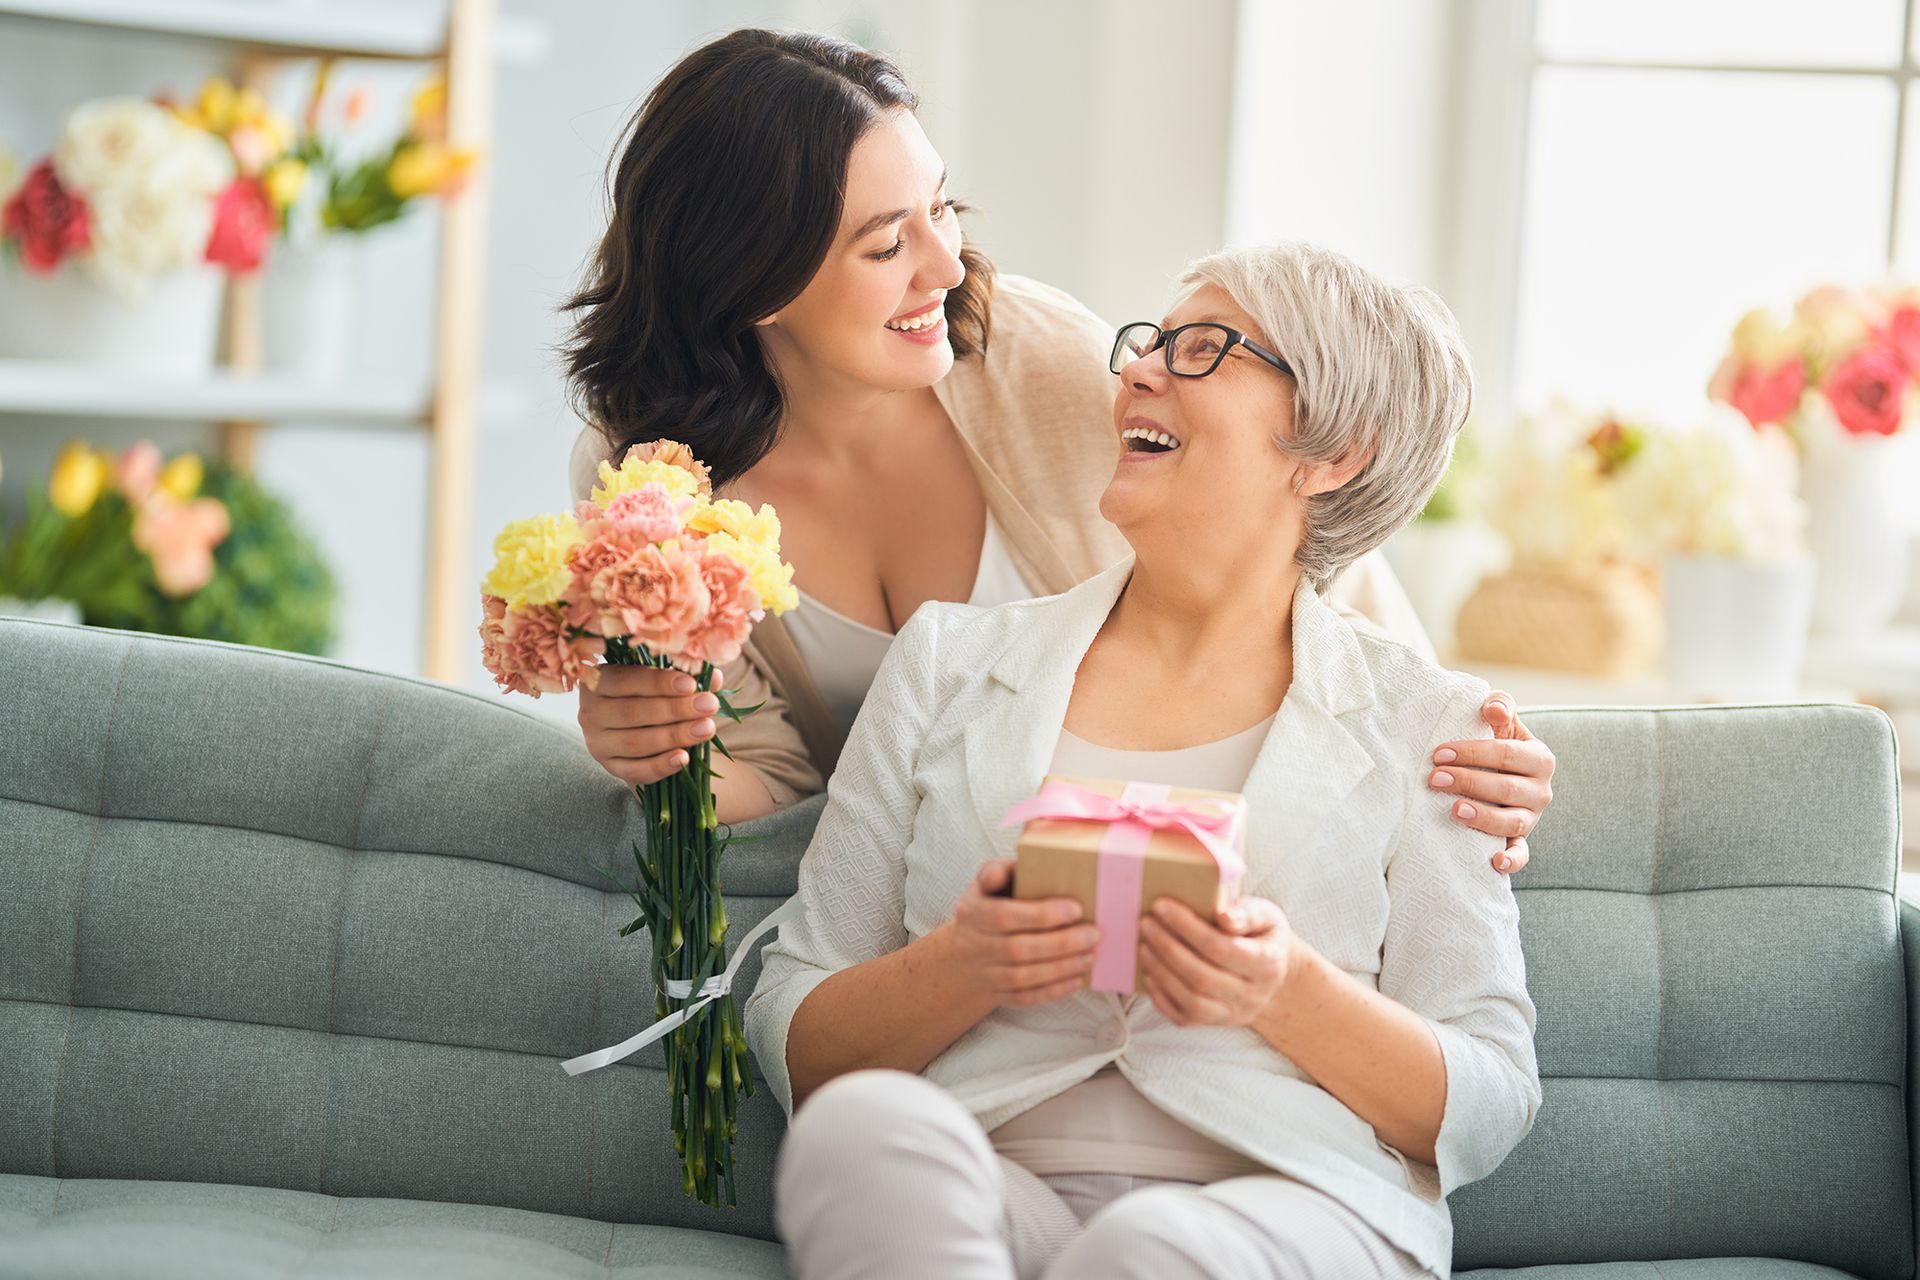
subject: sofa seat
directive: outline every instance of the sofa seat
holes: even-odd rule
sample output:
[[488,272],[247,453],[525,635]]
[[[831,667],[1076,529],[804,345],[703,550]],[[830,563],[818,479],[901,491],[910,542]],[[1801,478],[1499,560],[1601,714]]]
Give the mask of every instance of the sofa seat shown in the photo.
[[1514,1269],[1494,1268],[1455,1273],[1455,1280],[1855,1280],[1851,1273],[1823,1265],[1767,1258],[1674,1259],[1655,1262],[1613,1262],[1539,1266]]
[[417,1200],[345,1197],[242,1185],[138,1180],[68,1179],[0,1173],[0,1280],[274,1280],[280,1276],[311,1280],[715,1280],[738,1277],[786,1280],[781,1246],[764,1240],[678,1227],[607,1223],[511,1208]]

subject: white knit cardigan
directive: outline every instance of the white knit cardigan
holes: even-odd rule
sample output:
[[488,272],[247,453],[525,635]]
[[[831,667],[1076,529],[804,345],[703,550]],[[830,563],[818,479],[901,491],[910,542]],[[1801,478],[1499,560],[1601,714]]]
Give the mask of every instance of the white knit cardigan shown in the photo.
[[[1293,602],[1294,678],[1247,781],[1246,892],[1276,901],[1297,934],[1343,970],[1421,1014],[1437,1034],[1448,1085],[1434,1169],[1381,1144],[1372,1127],[1249,1028],[1176,1028],[1144,999],[1124,1013],[1118,995],[1088,991],[1040,1007],[996,1010],[924,1068],[990,1129],[1114,1063],[1145,1097],[1192,1128],[1342,1201],[1387,1239],[1442,1276],[1450,1270],[1452,1226],[1443,1195],[1492,1171],[1529,1129],[1541,1100],[1516,908],[1510,885],[1489,863],[1501,841],[1460,826],[1425,784],[1437,743],[1483,735],[1484,681],[1442,669],[1398,643],[1355,631],[1303,581]],[[1079,664],[1131,574],[1132,556],[1066,593],[992,608],[931,602],[914,613],[886,657],[829,785],[827,804],[799,870],[798,895],[808,910],[765,948],[762,974],[744,1012],[747,1033],[761,1068],[790,1113],[787,1032],[800,1003],[832,973],[897,950],[946,921],[983,860],[1013,856],[1018,830],[999,825],[1009,806],[1035,795],[1057,742]]]

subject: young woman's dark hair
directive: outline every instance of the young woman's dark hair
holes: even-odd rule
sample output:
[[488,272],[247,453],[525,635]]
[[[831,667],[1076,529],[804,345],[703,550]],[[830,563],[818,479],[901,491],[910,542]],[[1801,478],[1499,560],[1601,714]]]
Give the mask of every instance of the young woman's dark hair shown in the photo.
[[[919,100],[892,61],[852,43],[826,35],[741,29],[688,54],[657,84],[631,122],[612,180],[610,224],[588,267],[586,284],[563,307],[577,314],[564,352],[576,408],[606,439],[612,458],[636,442],[664,437],[684,441],[711,468],[714,484],[723,485],[747,471],[775,445],[783,415],[782,391],[753,326],[797,298],[823,262],[839,228],[851,150],[867,130],[888,111],[916,109]],[[979,253],[962,246],[966,280],[944,299],[949,336],[956,358],[985,348],[993,268]]]

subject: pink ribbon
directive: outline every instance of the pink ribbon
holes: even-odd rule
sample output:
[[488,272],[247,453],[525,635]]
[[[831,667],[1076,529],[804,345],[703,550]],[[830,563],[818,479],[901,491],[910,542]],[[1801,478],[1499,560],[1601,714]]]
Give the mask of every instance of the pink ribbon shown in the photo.
[[1235,891],[1245,866],[1236,842],[1237,812],[1219,804],[1178,805],[1169,803],[1170,786],[1129,781],[1118,798],[1070,783],[1050,782],[1037,795],[1010,808],[1001,826],[1038,820],[1095,821],[1108,824],[1098,850],[1095,922],[1100,931],[1090,983],[1093,990],[1131,993],[1134,989],[1145,852],[1155,830],[1184,829],[1215,859],[1223,886]]

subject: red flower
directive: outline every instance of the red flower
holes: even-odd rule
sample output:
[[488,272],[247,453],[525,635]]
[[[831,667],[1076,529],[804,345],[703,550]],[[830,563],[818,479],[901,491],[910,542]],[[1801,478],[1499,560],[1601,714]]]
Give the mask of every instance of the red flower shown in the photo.
[[0,214],[0,234],[18,243],[24,265],[41,274],[51,273],[64,257],[86,250],[90,242],[90,222],[88,206],[79,194],[67,191],[57,180],[50,157],[35,165]]
[[1727,401],[1746,416],[1754,427],[1783,422],[1798,406],[1806,381],[1805,371],[1801,359],[1795,355],[1770,370],[1751,365],[1740,368],[1725,396]]
[[205,251],[205,259],[235,273],[257,270],[264,260],[267,246],[276,229],[277,221],[272,204],[264,185],[257,177],[243,176],[235,179],[220,195],[216,205],[213,227]]
[[1822,388],[1843,428],[1854,435],[1892,435],[1900,428],[1907,377],[1899,359],[1890,349],[1868,344],[1834,366],[1826,376]]
[[1920,308],[1908,302],[1894,311],[1881,337],[1899,360],[1910,376],[1920,374]]

